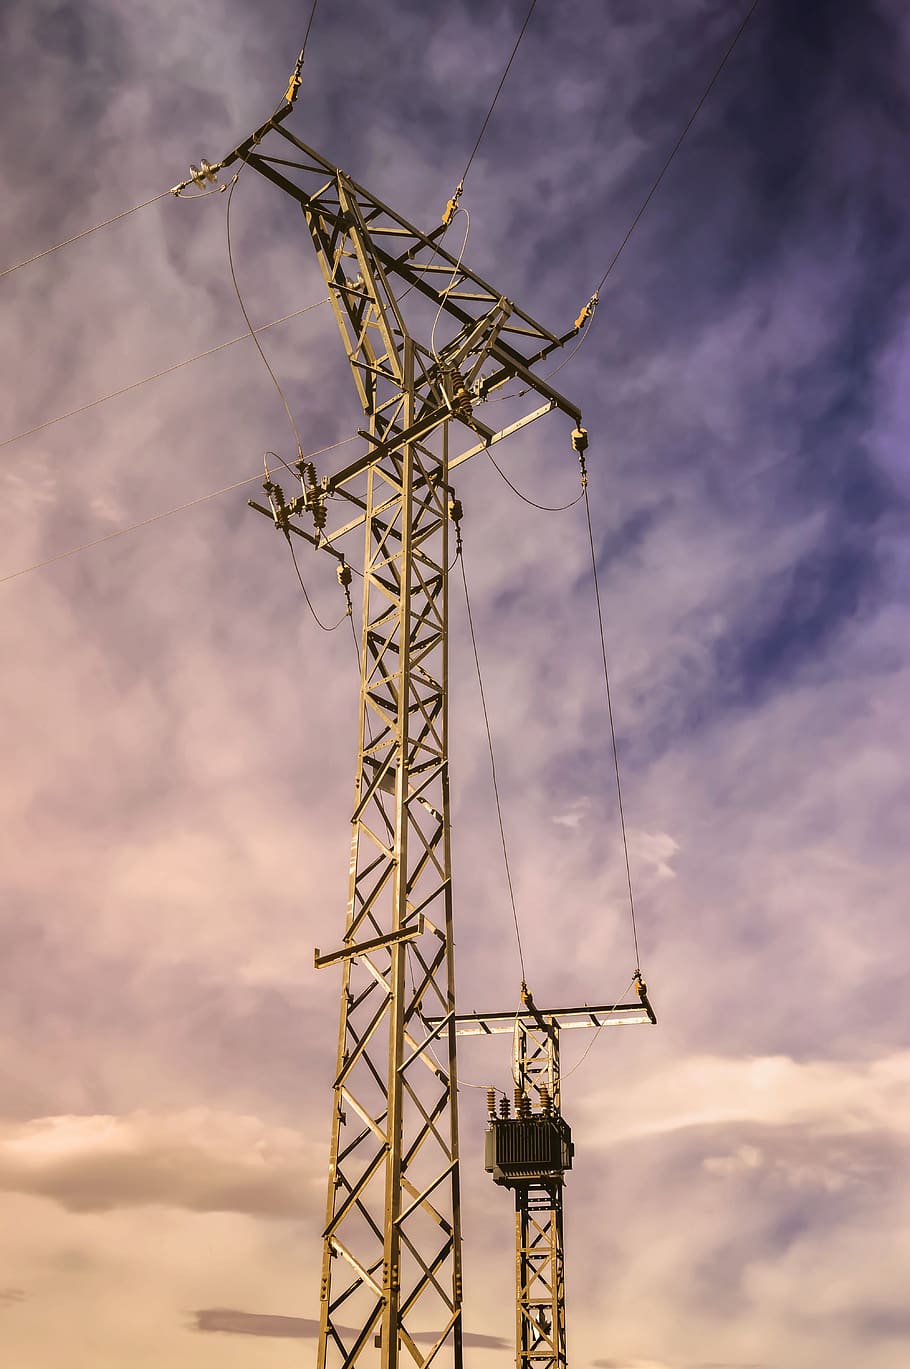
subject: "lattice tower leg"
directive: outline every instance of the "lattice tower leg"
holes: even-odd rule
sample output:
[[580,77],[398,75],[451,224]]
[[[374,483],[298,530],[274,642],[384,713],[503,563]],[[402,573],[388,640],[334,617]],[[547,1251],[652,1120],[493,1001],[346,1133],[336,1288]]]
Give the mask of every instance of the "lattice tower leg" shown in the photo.
[[[447,728],[447,607],[448,495],[446,483],[446,423],[434,435],[441,454],[415,441],[382,456],[368,471],[361,661],[361,712],[349,892],[337,1070],[335,1080],[318,1351],[318,1369],[366,1365],[395,1369],[404,1350],[406,1364],[462,1366],[460,1232]],[[403,349],[405,375],[394,421],[406,430],[415,422],[414,354],[408,339]],[[432,1029],[424,1023],[428,1016],[444,1019]],[[380,431],[390,428],[387,410]]]

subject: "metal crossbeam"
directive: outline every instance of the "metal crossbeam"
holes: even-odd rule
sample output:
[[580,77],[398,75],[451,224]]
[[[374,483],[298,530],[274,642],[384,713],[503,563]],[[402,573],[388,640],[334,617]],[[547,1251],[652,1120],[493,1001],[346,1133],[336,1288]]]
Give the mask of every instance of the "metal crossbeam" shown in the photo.
[[[648,1022],[656,1025],[656,1018],[650,1005],[641,1002],[541,1010],[541,1016],[560,1030],[610,1027],[628,1025],[641,1025]],[[454,1018],[456,1036],[487,1035],[512,1033],[518,1023],[528,1028],[537,1020],[534,1014],[523,1012],[496,1011],[488,1013],[456,1014]]]

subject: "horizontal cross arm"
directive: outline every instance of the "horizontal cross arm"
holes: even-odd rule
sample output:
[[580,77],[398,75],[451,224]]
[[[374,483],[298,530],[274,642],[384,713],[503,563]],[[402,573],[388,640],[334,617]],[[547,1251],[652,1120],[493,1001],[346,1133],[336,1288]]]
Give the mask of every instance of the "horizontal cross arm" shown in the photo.
[[[656,1024],[656,1017],[649,1005],[640,1002],[548,1009],[540,1009],[540,1017],[547,1023],[556,1026],[561,1030],[583,1028],[598,1028],[614,1025]],[[507,1033],[513,1031],[516,1021],[531,1029],[539,1024],[535,1013],[524,1011],[514,1012],[500,1011],[499,1012],[458,1014],[454,1016],[456,1035],[483,1035]],[[427,1026],[435,1025],[437,1019],[427,1018]]]

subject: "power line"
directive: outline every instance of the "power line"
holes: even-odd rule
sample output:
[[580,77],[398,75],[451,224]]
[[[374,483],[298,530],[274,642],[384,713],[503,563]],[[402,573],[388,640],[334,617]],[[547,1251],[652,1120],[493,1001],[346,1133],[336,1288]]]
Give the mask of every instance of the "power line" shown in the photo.
[[304,36],[301,54],[301,58],[305,53],[318,2],[318,0],[313,0],[313,2]]
[[[595,1031],[582,1055],[569,1070],[560,1076],[563,1083],[578,1070],[585,1060],[600,1036],[605,1024],[602,1021]],[[635,984],[634,977],[621,997],[615,1001],[611,1007],[615,1008],[625,1001]]]
[[[97,398],[65,413],[39,423],[0,442],[0,449],[39,432],[45,429],[156,380],[247,339],[251,334],[243,333],[119,389]],[[284,323],[328,302],[326,298],[294,311],[257,328],[257,334]]]
[[[252,338],[283,404],[297,445],[298,454],[302,461],[304,456],[300,435],[290,406],[280,383],[257,337],[258,330],[253,327],[241,292],[234,267],[231,230],[231,214],[233,195],[241,172],[246,164],[244,159],[240,167],[233,175],[228,193],[226,215],[226,232],[228,256],[231,278],[239,306]],[[276,110],[275,115],[287,103],[294,104],[301,82],[301,74],[305,59],[306,50],[317,7],[318,0],[313,0],[300,53],[283,101]],[[297,573],[303,590],[318,625],[323,626],[312,608],[298,568]],[[279,458],[288,470],[293,470],[283,458]],[[296,568],[296,557],[292,545],[291,549]]]
[[[235,270],[233,258],[231,230],[231,212],[233,195],[240,174],[238,170],[233,177],[228,195],[226,214],[226,232],[228,257],[231,277],[238,302],[245,321],[261,358],[281,400],[294,436],[299,457],[303,459],[303,449],[297,425],[283,389],[257,337],[257,331],[252,324],[241,293]],[[293,470],[283,459],[279,457],[285,467],[293,474]]]
[[537,0],[532,0],[527,13],[525,19],[505,68],[494,96],[466,165],[461,181],[463,185],[482,140],[515,57],[536,5]]
[[682,131],[659,172],[647,195],[599,282],[595,293],[599,293],[612,271],[670,166],[737,44],[758,5],[759,0],[752,0],[750,7],[745,15]]
[[[262,480],[262,473],[257,474],[203,495],[173,508],[158,513],[125,527],[32,564],[0,577],[0,584],[5,583],[141,529],[162,520],[255,482]],[[356,440],[356,435],[309,453],[308,460]]]
[[259,474],[245,479],[199,497],[168,510],[159,513],[121,529],[116,530],[91,541],[77,546],[11,573],[0,578],[0,585],[73,556],[133,532],[249,484],[261,478]]
[[487,447],[487,454],[492,465],[505,483],[523,502],[540,511],[553,512],[563,512],[575,506],[582,499],[583,490],[572,500],[565,504],[558,506],[545,506],[525,495],[511,480],[501,468]]
[[165,190],[156,195],[93,226],[78,233],[73,236],[13,265],[0,272],[0,279],[98,231],[158,201],[172,193],[172,190]]
[[330,627],[323,623],[315,609],[308,592],[300,570],[293,541],[288,533],[287,539],[294,567],[298,581],[311,615],[319,628],[327,633],[335,631],[350,615],[346,612],[334,625]]
[[[686,137],[758,6],[759,0],[752,0],[751,5],[740,24],[678,138],[665,161],[602,276],[592,298],[592,304],[596,307],[598,295],[615,267]],[[572,350],[545,378],[549,380],[565,367],[575,356],[589,335],[594,318],[591,318]]]
[[608,667],[603,617],[589,499],[586,485],[583,490],[593,575],[605,685],[617,793],[630,907],[630,912],[636,963],[636,975],[640,969],[640,956],[635,914],[635,909],[622,794],[615,727]]
[[[170,188],[136,205],[117,214],[1,271],[0,279],[98,231],[172,194],[177,194],[176,188]],[[299,83],[299,67],[302,67],[306,49],[317,7],[318,0],[313,1],[298,62],[298,85]],[[215,193],[215,189],[187,198],[200,198],[210,193]],[[281,109],[287,100],[277,107]],[[216,187],[220,190],[225,187]]]
[[[465,233],[459,254],[448,284],[439,294],[439,305],[432,325],[430,337],[430,353],[438,364],[439,358],[435,348],[435,340],[436,328],[446,303],[449,292],[454,290],[461,268],[469,236],[471,223],[470,214],[467,209],[456,210],[456,213],[464,213],[466,220]],[[448,223],[442,236],[444,237],[450,225]]]
[[481,701],[490,761],[493,787],[508,889],[517,943],[522,978],[522,982],[526,983],[526,974],[522,943],[509,859],[498,785],[491,729],[487,707],[475,633],[464,563],[463,553],[459,559],[463,583],[469,628]]
[[512,64],[536,5],[536,0],[532,0],[524,21],[497,88],[459,182],[446,208],[442,221],[447,227],[458,207],[466,178],[481,143]]

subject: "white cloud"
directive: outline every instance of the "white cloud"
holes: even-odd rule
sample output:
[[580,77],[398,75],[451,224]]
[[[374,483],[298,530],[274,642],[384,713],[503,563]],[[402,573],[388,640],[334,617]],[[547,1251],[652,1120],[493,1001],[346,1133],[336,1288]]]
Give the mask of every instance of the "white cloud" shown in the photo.
[[72,1212],[99,1212],[151,1205],[180,1208],[198,1212],[230,1212],[281,1219],[310,1217],[322,1201],[324,1165],[317,1163],[315,1150],[301,1135],[285,1128],[269,1127],[256,1118],[217,1113],[203,1107],[168,1116],[139,1113],[128,1116],[60,1116],[0,1127],[0,1189],[51,1198]]
[[[896,1052],[868,1062],[799,1061],[783,1056],[752,1059],[696,1056],[623,1086],[621,1100],[612,1089],[591,1090],[581,1106],[586,1143],[606,1145],[698,1127],[725,1127],[739,1122],[779,1128],[798,1125],[817,1132],[859,1137],[872,1131],[910,1137],[910,1052]],[[608,1123],[598,1127],[598,1115],[608,1116]]]

